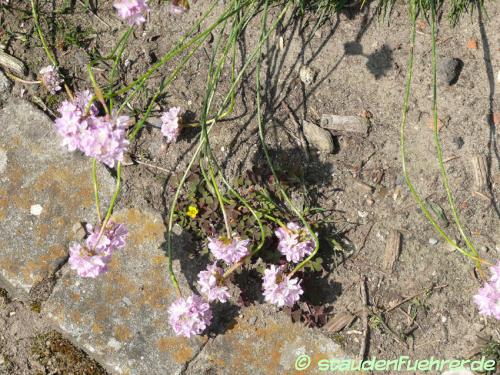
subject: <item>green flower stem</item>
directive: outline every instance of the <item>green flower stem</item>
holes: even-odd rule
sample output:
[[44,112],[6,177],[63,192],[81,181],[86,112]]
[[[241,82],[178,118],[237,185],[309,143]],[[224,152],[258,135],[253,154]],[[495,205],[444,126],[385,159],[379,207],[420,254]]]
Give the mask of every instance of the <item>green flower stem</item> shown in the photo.
[[39,21],[39,17],[37,9],[37,5],[35,2],[35,0],[31,0],[32,14],[36,29],[40,40],[47,56],[51,62],[54,67],[58,67],[58,64],[54,56],[48,47],[48,46],[43,35]]
[[100,208],[99,190],[98,187],[97,175],[96,171],[97,167],[96,159],[94,157],[92,160],[92,177],[94,192],[96,208],[96,210],[99,224],[101,222],[102,218]]
[[155,93],[155,94],[151,100],[143,116],[134,126],[131,132],[128,137],[129,141],[132,142],[136,137],[138,133],[143,127],[149,116],[158,97],[161,93],[161,89]]
[[[37,7],[35,0],[31,0],[32,15],[37,33],[41,42],[46,55],[54,67],[58,69],[59,65],[56,59],[50,50],[43,35],[43,32],[40,25],[38,12]],[[73,99],[73,94],[65,82],[63,85],[66,92],[69,97]]]
[[220,191],[219,192],[217,181],[216,181],[212,166],[210,164],[209,167],[209,171],[212,182],[212,187],[213,185],[222,212],[226,230],[227,238],[232,238],[232,232],[230,224],[227,215],[222,197]]
[[[310,226],[304,218],[302,213],[297,209],[288,196],[281,184],[270,157],[268,149],[265,140],[265,133],[262,115],[260,89],[261,91],[260,79],[261,57],[261,53],[260,53],[263,42],[263,37],[270,34],[264,32],[267,19],[267,10],[262,19],[262,25],[261,40],[258,46],[259,52],[256,67],[256,97],[257,115],[259,131],[259,136],[266,160],[267,163],[275,179],[281,194],[289,206],[300,219],[309,232],[316,245],[312,253],[292,270],[288,277],[292,277],[295,273],[304,267],[316,254],[319,248],[319,242],[316,235],[312,230]],[[289,3],[287,3],[282,12],[282,17],[288,9]],[[266,1],[266,10],[268,6],[268,1]]]
[[[208,134],[217,121],[222,119],[231,113],[234,107],[234,96],[240,80],[248,67],[259,53],[264,41],[268,38],[270,34],[281,20],[288,9],[291,3],[287,3],[278,17],[273,24],[271,28],[259,42],[258,45],[250,55],[234,80],[226,96],[220,109],[215,117],[212,125],[207,130],[207,134]],[[171,241],[174,213],[180,193],[180,191],[194,162],[204,146],[204,139],[200,138],[198,146],[180,182],[175,194],[170,208],[167,232],[167,250],[169,258],[169,273],[173,284],[178,294],[181,294],[172,266],[172,245]],[[229,101],[230,105],[228,109],[225,108]]]
[[272,221],[277,224],[281,227],[285,229],[287,229],[286,223],[285,225],[281,220],[280,220],[270,215],[266,214],[264,214],[264,217]]
[[[445,189],[454,220],[458,228],[462,238],[463,238],[469,250],[469,254],[475,258],[479,257],[477,252],[474,246],[464,231],[457,211],[453,195],[450,188],[446,170],[443,160],[443,153],[439,136],[438,121],[437,91],[436,46],[436,7],[435,0],[431,0],[431,24],[432,46],[432,95],[433,93],[432,105],[434,128],[434,138],[438,159],[442,182]],[[476,266],[480,269],[480,263],[476,262]]]
[[446,234],[431,214],[426,204],[417,192],[414,187],[407,170],[405,133],[407,121],[407,116],[409,108],[409,99],[411,91],[411,87],[413,76],[414,50],[415,45],[416,31],[417,7],[416,0],[412,0],[410,3],[410,20],[411,24],[410,49],[408,60],[408,73],[405,88],[403,102],[402,117],[400,129],[400,155],[402,163],[402,170],[405,181],[413,198],[427,219],[443,239],[451,246],[462,254],[474,260],[474,261],[484,263],[484,260],[474,256],[462,248]]
[[[207,29],[194,37],[186,43],[183,43],[177,46],[172,50],[167,53],[156,63],[142,75],[128,85],[114,92],[108,96],[108,98],[122,95],[138,85],[142,85],[153,73],[173,58],[184,51],[189,48],[201,39],[206,39],[214,29],[232,16],[245,5],[243,5],[239,8],[228,12],[224,14]],[[214,2],[206,14],[207,16],[210,13],[218,2]]]
[[[106,114],[110,115],[110,112],[106,102],[102,93],[102,91],[97,82],[93,73],[92,66],[90,62],[88,65],[87,63],[87,71],[97,97],[103,106],[105,110]],[[90,109],[91,104],[92,106],[92,101],[88,103],[86,110],[87,114]]]
[[120,191],[121,183],[121,162],[117,162],[116,173],[116,180],[114,193],[103,222],[102,221],[101,227],[98,238],[96,242],[96,247],[98,245],[100,240],[109,221],[111,216],[118,197]]
[[168,270],[171,281],[179,298],[182,294],[178,282],[173,269],[172,246],[172,231],[175,211],[180,192],[189,173],[195,161],[200,153],[202,149],[204,144],[204,140],[200,138],[199,143],[180,181],[173,198],[172,203],[170,207],[168,220],[167,231],[167,243],[168,265]]
[[[116,47],[112,52],[115,57],[114,61],[108,80],[110,87],[108,91],[108,94],[112,92],[113,88],[112,87],[118,71],[118,66],[122,57],[122,56],[127,44],[127,42],[133,30],[132,26],[127,29],[127,30],[123,36],[120,39]],[[111,97],[109,100],[110,112],[113,108],[113,100]]]

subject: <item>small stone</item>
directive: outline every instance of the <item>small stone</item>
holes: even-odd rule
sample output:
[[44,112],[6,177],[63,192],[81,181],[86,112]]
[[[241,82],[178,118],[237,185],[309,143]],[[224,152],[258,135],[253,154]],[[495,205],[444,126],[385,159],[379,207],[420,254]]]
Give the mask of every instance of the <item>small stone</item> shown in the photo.
[[429,241],[428,241],[430,245],[436,245],[438,242],[438,240],[434,238],[429,238]]
[[478,43],[477,39],[473,38],[470,38],[467,42],[467,48],[470,49],[478,49]]
[[309,145],[313,148],[319,151],[323,152],[332,153],[335,148],[332,136],[329,131],[322,128],[310,122],[304,121],[303,120],[302,124],[304,135]]
[[342,133],[355,133],[360,134],[365,136],[368,134],[369,126],[369,121],[367,118],[359,116],[344,116],[327,114],[323,114],[321,120],[321,127],[337,132]]
[[305,85],[309,85],[313,83],[314,82],[315,74],[313,70],[310,67],[306,66],[302,66],[299,71],[299,75],[301,80]]
[[43,207],[41,205],[37,204],[31,206],[30,211],[31,215],[38,216],[40,216],[43,210]]
[[460,74],[463,64],[461,60],[456,58],[451,58],[447,57],[447,58],[442,59],[439,63],[437,74],[439,83],[443,84],[452,85],[456,83]]

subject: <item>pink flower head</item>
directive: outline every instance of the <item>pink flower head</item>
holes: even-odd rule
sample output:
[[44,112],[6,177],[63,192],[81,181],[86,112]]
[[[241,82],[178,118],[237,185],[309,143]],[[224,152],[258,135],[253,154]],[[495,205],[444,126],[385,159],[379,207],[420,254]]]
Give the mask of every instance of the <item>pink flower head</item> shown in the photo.
[[93,228],[91,225],[87,225],[87,230],[90,233],[85,242],[85,247],[75,242],[70,247],[70,251],[69,262],[71,269],[76,270],[78,275],[82,277],[89,277],[94,278],[106,272],[108,264],[111,260],[112,255],[115,250],[123,248],[128,234],[126,227],[122,224],[117,224],[113,222],[109,221],[105,229],[99,238],[100,227]]
[[47,89],[51,94],[55,94],[62,89],[61,85],[63,82],[57,70],[54,66],[50,65],[49,66],[42,68],[39,73],[40,74],[42,83]]
[[306,256],[310,255],[313,251],[315,247],[315,242],[311,237],[307,229],[301,227],[295,223],[291,222],[287,224],[287,228],[278,228],[275,232],[275,234],[279,240],[278,249],[282,254],[286,256],[287,261],[297,263],[301,261]]
[[169,322],[177,336],[184,336],[189,338],[193,335],[199,335],[204,331],[211,322],[212,318],[212,312],[208,303],[203,298],[198,295],[193,295],[187,298],[179,298],[168,308],[169,316]]
[[218,267],[216,263],[212,265],[208,265],[206,270],[202,271],[198,274],[198,283],[200,290],[201,294],[205,296],[209,302],[215,301],[226,302],[230,296],[229,292],[227,287],[223,285],[223,269],[219,267]]
[[123,155],[127,148],[129,142],[126,138],[126,131],[129,120],[129,116],[123,116],[115,117],[106,116],[102,117],[91,117],[86,120],[86,131],[82,134],[80,148],[87,156],[92,157],[102,162],[112,168],[116,165],[116,162],[123,160]]
[[131,25],[139,25],[146,21],[145,15],[150,11],[149,7],[146,0],[119,0],[114,3],[113,7],[117,10],[119,17],[127,21]]
[[493,316],[495,319],[500,320],[500,260],[497,265],[490,268],[492,275],[489,281],[480,288],[478,292],[473,298],[474,301],[478,307],[480,313],[486,316]]
[[287,306],[290,307],[294,305],[300,298],[303,292],[298,278],[291,278],[291,279],[284,274],[284,266],[278,267],[271,264],[270,269],[265,269],[263,280],[263,292],[266,302],[275,304],[279,307]]
[[241,260],[241,259],[249,254],[248,245],[249,247],[250,240],[242,240],[239,236],[233,235],[232,239],[223,236],[216,238],[209,238],[208,248],[217,260],[222,260],[229,264],[233,264]]
[[[86,133],[88,128],[87,116],[85,112],[92,97],[92,95],[89,90],[76,92],[72,101],[64,101],[59,108],[60,117],[55,120],[55,126],[57,131],[63,138],[62,145],[68,148],[69,151],[74,151],[77,149],[81,149],[81,143],[82,139]],[[92,104],[89,109],[89,117],[97,116],[98,112],[97,107]]]
[[86,248],[77,243],[73,243],[70,247],[69,254],[69,264],[72,270],[76,270],[79,276],[87,278],[94,278],[106,272],[107,270],[107,265],[109,261],[108,256],[91,252]]
[[163,113],[161,119],[162,123],[161,130],[162,134],[167,138],[168,143],[176,142],[177,139],[182,129],[182,125],[179,118],[180,108],[178,107],[174,107]]
[[126,239],[128,235],[128,231],[125,225],[115,223],[110,220],[107,225],[100,238],[99,237],[101,229],[100,225],[94,228],[91,224],[87,224],[86,229],[90,233],[86,240],[86,246],[90,249],[102,254],[107,254],[111,255],[114,251],[124,248],[126,243]]

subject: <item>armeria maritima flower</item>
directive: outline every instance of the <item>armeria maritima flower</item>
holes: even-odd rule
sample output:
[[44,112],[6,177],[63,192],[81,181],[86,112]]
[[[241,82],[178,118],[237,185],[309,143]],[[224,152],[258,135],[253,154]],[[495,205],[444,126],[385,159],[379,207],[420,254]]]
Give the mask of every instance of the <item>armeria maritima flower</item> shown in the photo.
[[275,234],[279,240],[278,249],[282,254],[286,256],[287,261],[297,263],[301,261],[306,256],[310,255],[313,251],[315,247],[315,243],[307,229],[300,227],[297,223],[292,222],[288,223],[286,228],[281,227],[276,230]]
[[129,143],[126,137],[126,131],[130,117],[124,116],[97,116],[98,112],[97,108],[93,104],[88,108],[92,96],[89,91],[77,92],[71,101],[64,101],[59,108],[60,117],[55,120],[55,125],[58,132],[63,138],[62,145],[68,147],[68,151],[80,150],[86,155],[94,158],[106,164],[113,169],[117,162],[123,160],[123,155]]
[[116,162],[123,160],[123,156],[130,142],[126,139],[126,131],[129,121],[129,116],[120,116],[116,117],[108,116],[101,117],[91,117],[86,120],[87,126],[85,131],[81,139],[80,148],[87,156],[92,157],[102,162],[112,168],[116,165]]
[[212,265],[208,265],[206,270],[202,271],[198,274],[198,283],[201,294],[205,296],[209,302],[215,301],[226,302],[230,296],[228,287],[224,286],[223,279],[223,269],[219,267],[215,263]]
[[208,248],[216,259],[225,261],[226,263],[231,264],[235,263],[241,260],[241,259],[249,254],[248,246],[249,247],[250,240],[243,240],[238,236],[233,234],[233,238],[228,238],[224,236],[221,236],[217,238],[209,238]]
[[166,137],[168,143],[176,142],[177,139],[182,129],[182,125],[179,117],[180,109],[179,107],[174,107],[163,113],[161,119],[162,123],[161,130],[162,134]]
[[168,308],[169,316],[169,322],[177,336],[184,336],[189,338],[193,335],[199,335],[208,327],[212,319],[212,312],[208,303],[203,298],[198,295],[193,295],[187,298],[179,298]]
[[149,7],[146,0],[119,0],[114,3],[113,7],[117,10],[119,17],[126,21],[131,25],[139,25],[146,21],[145,15],[149,12]]
[[55,94],[62,89],[61,85],[64,81],[61,78],[57,70],[54,66],[50,65],[49,66],[42,68],[39,73],[40,75],[42,84],[44,85],[51,94]]
[[70,244],[70,251],[69,262],[71,269],[76,270],[78,275],[82,277],[89,277],[94,278],[107,271],[107,266],[111,259],[113,252],[119,249],[122,249],[125,245],[128,232],[126,228],[123,224],[119,224],[109,221],[101,236],[99,237],[101,226],[94,227],[88,224],[86,228],[89,233],[84,246],[77,243]]
[[298,278],[289,278],[284,273],[284,266],[278,267],[271,264],[270,269],[265,269],[263,280],[263,292],[266,302],[274,304],[280,307],[286,306],[291,307],[299,300],[303,292]]
[[480,288],[478,292],[473,298],[474,301],[478,307],[480,313],[486,316],[491,316],[500,321],[500,260],[496,265],[490,268],[492,275],[489,281]]

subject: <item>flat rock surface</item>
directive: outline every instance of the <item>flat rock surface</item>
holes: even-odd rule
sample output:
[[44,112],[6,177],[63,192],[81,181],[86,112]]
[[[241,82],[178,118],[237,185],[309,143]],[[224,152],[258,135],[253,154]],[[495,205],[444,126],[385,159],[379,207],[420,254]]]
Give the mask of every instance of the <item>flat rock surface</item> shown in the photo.
[[[29,292],[32,287],[54,272],[66,260],[68,245],[73,238],[72,228],[75,223],[95,220],[95,214],[91,176],[91,165],[89,159],[75,153],[70,153],[62,148],[52,122],[46,115],[31,104],[23,100],[11,100],[4,105],[0,112],[0,228],[0,282],[9,289],[18,292]],[[107,203],[114,183],[112,178],[104,168],[99,168],[98,174],[101,186],[102,203]]]
[[267,374],[318,373],[317,363],[321,359],[339,359],[346,358],[339,345],[316,329],[310,329],[300,324],[291,322],[290,318],[270,305],[257,305],[243,309],[236,320],[224,333],[209,341],[200,354],[192,362],[187,369],[186,374],[250,374],[254,375]]
[[[124,209],[113,215],[113,221],[126,224],[129,231],[129,238],[125,248],[114,254],[108,272],[96,279],[83,279],[68,267],[63,268],[64,275],[60,278],[51,296],[46,303],[43,311],[75,342],[102,363],[111,373],[126,374],[173,374],[180,373],[191,359],[195,357],[207,339],[203,337],[196,337],[189,340],[175,336],[168,323],[168,307],[176,297],[168,276],[167,259],[165,252],[165,235],[166,229],[160,215],[140,211],[136,209]],[[188,290],[185,279],[177,272],[183,290]],[[178,241],[174,241],[176,254],[184,250]]]
[[[240,316],[219,331],[209,333],[216,338],[199,336],[188,339],[175,336],[168,323],[168,306],[177,298],[168,278],[167,259],[165,252],[165,227],[160,215],[132,209],[124,209],[114,214],[114,221],[125,224],[129,230],[129,239],[125,248],[114,255],[108,272],[97,279],[82,279],[66,266],[62,269],[63,274],[43,310],[68,337],[98,360],[111,373],[121,374],[156,375],[185,373],[202,374],[212,369],[220,373],[276,374],[294,370],[296,357],[303,353],[311,356],[311,367],[320,358],[338,358],[343,356],[337,344],[319,332],[291,322],[289,317],[268,305],[253,306],[240,311]],[[180,263],[177,258],[185,254],[186,242],[178,234],[174,239],[174,265],[182,290],[188,293],[187,279],[179,271]]]

